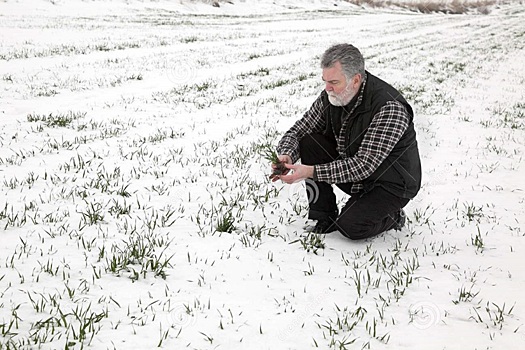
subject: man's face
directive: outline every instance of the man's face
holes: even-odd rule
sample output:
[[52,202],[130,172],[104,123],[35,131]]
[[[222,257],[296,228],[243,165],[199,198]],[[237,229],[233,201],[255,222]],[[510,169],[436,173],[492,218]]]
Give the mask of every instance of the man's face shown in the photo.
[[322,74],[323,81],[325,82],[325,89],[328,94],[328,97],[331,104],[335,106],[344,106],[348,104],[357,93],[359,87],[360,79],[355,76],[348,83],[343,71],[340,62],[336,62],[332,67],[324,68]]

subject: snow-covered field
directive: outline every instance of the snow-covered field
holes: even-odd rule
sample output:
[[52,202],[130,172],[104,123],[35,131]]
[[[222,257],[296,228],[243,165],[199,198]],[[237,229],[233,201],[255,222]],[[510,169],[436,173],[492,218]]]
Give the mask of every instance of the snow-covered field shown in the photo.
[[[194,2],[103,2],[19,0],[0,3],[0,349],[310,349],[521,349],[525,341],[525,194],[523,157],[525,153],[525,10],[523,5],[503,5],[482,16],[474,12],[465,15],[421,14],[395,9],[370,9],[341,2],[305,1],[282,6],[244,1],[215,8]],[[336,232],[325,237],[305,234],[307,202],[303,184],[286,185],[268,182],[269,166],[263,155],[310,105],[323,87],[318,63],[320,54],[331,44],[350,41],[362,50],[369,70],[399,88],[413,105],[424,172],[423,190],[406,208],[410,223],[400,232],[390,231],[368,241],[349,241]]]

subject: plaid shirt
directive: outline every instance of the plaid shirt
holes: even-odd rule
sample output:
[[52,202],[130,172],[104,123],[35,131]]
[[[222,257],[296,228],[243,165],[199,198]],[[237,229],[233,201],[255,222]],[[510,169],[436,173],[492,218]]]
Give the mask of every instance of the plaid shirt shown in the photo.
[[[365,78],[358,95],[349,113],[344,113],[340,132],[336,135],[337,149],[340,156],[337,160],[324,164],[314,165],[314,180],[333,184],[344,183],[354,183],[350,192],[355,193],[362,190],[363,186],[360,182],[371,175],[387,157],[409,126],[410,118],[406,109],[400,102],[393,100],[388,102],[374,115],[357,152],[354,156],[350,157],[346,154],[345,137],[347,131],[349,117],[362,102],[364,87],[366,83]],[[323,105],[323,98],[319,96],[305,115],[292,126],[283,136],[277,147],[278,154],[288,154],[294,163],[299,159],[299,140],[308,134],[325,132],[326,122],[322,112],[330,106]]]

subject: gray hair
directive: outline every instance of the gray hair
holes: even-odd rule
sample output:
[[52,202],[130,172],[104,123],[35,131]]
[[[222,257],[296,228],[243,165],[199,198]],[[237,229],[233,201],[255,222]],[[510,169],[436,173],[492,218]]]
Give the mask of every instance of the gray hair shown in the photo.
[[365,70],[364,59],[361,53],[357,48],[350,44],[338,44],[332,46],[325,51],[321,59],[321,68],[331,68],[336,62],[340,62],[344,74],[348,81],[350,79],[355,75],[360,73],[363,79],[365,76]]

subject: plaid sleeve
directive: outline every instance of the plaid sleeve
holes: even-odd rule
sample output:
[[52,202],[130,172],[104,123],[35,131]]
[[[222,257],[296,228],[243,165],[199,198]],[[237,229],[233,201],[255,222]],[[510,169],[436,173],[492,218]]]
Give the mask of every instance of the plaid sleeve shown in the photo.
[[314,180],[323,181],[330,183],[342,183],[359,182],[369,177],[387,157],[409,126],[410,119],[407,110],[402,104],[397,101],[389,101],[373,118],[367,130],[360,147],[354,156],[328,163],[315,166]]
[[312,133],[320,132],[324,131],[326,123],[323,116],[324,106],[320,95],[314,102],[310,108],[301,119],[300,119],[284,134],[277,147],[277,153],[281,155],[289,155],[294,163],[300,158],[299,149],[299,141],[306,135]]

